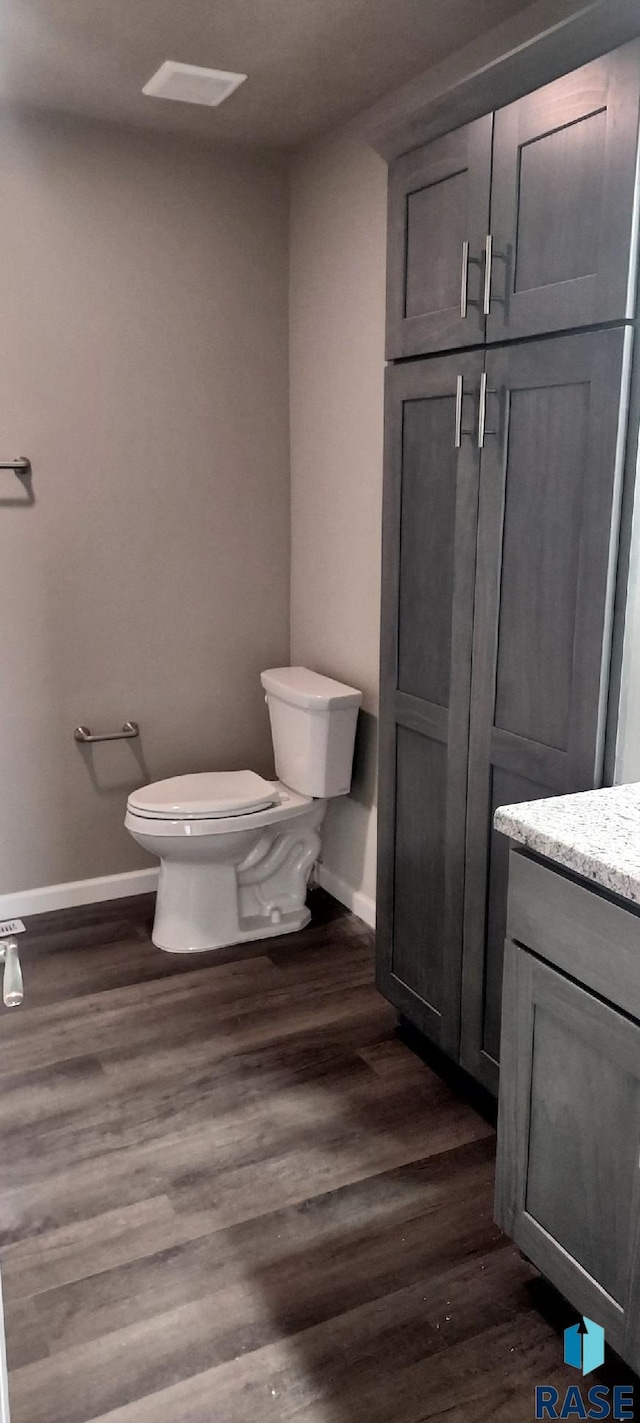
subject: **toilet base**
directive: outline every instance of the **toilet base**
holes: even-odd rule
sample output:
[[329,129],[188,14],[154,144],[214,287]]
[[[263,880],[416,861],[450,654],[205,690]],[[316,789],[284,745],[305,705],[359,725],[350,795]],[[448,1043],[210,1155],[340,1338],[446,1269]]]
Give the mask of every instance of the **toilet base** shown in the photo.
[[277,937],[295,932],[305,927],[311,920],[311,911],[306,907],[283,914],[277,924],[265,916],[249,916],[228,939],[217,939],[209,945],[199,945],[195,947],[169,945],[162,942],[156,935],[155,924],[152,934],[152,941],[155,946],[166,952],[185,954],[212,951],[249,941]]
[[189,953],[213,951],[252,940],[266,939],[296,932],[309,923],[311,915],[305,903],[309,877],[320,850],[319,830],[326,808],[324,800],[310,801],[300,813],[264,824],[265,811],[252,829],[252,816],[243,817],[242,828],[202,835],[159,835],[153,825],[130,827],[138,842],[160,855],[161,863],[152,940],[164,952]]

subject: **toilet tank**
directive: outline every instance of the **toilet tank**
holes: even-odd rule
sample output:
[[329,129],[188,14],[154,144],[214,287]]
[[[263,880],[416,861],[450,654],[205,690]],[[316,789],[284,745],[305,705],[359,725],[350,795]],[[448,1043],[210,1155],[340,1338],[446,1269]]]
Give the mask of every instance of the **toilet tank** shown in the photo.
[[263,671],[261,676],[269,711],[277,777],[289,788],[303,795],[324,798],[347,794],[350,790],[355,732],[361,693],[357,690],[302,667],[286,667]]

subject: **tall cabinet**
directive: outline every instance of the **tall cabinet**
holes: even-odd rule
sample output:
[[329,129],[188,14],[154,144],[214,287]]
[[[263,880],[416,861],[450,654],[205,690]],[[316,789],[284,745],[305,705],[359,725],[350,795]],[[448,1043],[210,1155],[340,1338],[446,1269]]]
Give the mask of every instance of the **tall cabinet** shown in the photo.
[[495,805],[597,786],[602,774],[610,638],[635,294],[640,45],[636,41],[492,115],[487,116],[395,161],[390,172],[382,641],[381,654],[378,984],[408,1020],[492,1091],[497,1085],[503,943],[505,938],[507,843],[490,829]]

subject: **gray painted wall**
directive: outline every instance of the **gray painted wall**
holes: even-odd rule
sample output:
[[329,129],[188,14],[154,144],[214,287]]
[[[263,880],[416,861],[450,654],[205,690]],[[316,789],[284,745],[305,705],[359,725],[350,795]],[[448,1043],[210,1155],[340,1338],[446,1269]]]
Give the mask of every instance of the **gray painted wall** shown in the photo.
[[[148,861],[122,827],[126,795],[136,784],[186,770],[250,766],[267,774],[272,768],[268,723],[258,678],[260,668],[289,660],[289,540],[287,323],[288,205],[286,174],[268,163],[215,155],[189,143],[106,127],[43,119],[4,120],[0,142],[0,237],[2,362],[0,406],[0,460],[22,452],[33,459],[35,505],[18,507],[21,487],[11,474],[0,475],[0,892],[132,869]],[[127,717],[140,720],[142,740],[80,750],[71,737],[79,721],[99,729],[118,728]]]
[[292,658],[361,688],[364,693],[351,796],[331,803],[323,830],[323,862],[330,871],[374,905],[376,856],[375,827],[383,418],[387,164],[361,142],[342,137],[313,148],[296,160],[292,170],[290,315],[292,542],[291,616]]

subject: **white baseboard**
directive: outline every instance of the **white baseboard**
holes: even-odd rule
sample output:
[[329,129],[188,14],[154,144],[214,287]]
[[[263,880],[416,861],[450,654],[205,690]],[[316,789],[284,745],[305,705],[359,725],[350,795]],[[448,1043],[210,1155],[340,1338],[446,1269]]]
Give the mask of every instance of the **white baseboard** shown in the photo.
[[[0,920],[33,915],[41,913],[153,892],[157,889],[159,869],[152,868],[87,879],[0,895]],[[375,901],[348,884],[323,864],[318,863],[315,868],[316,881],[329,893],[371,927],[375,927]]]
[[375,929],[376,915],[376,906],[374,900],[348,884],[322,863],[318,862],[315,867],[315,876],[318,884],[336,899],[371,927]]
[[156,891],[158,881],[159,869],[151,868],[54,885],[0,895],[0,920],[26,916]]

